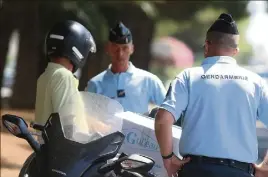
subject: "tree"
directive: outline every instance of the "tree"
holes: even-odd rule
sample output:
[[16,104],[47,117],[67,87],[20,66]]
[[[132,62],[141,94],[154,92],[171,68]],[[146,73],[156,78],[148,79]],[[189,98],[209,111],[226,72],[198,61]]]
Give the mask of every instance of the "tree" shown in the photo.
[[[38,66],[39,58],[37,54],[38,48],[37,49],[38,44],[36,39],[38,39],[38,24],[39,20],[38,11],[38,3],[35,1],[31,2],[25,2],[21,5],[16,4],[12,6],[18,6],[18,11],[16,11],[13,21],[16,21],[20,35],[20,41],[18,58],[16,68],[16,74],[15,83],[13,87],[13,95],[10,101],[10,105],[13,107],[20,108],[22,104],[24,108],[31,108],[34,104],[35,100],[33,96],[35,92],[35,84],[37,76]],[[17,16],[20,16],[20,20],[16,20]],[[16,1],[11,3],[17,3]]]
[[[9,42],[11,35],[12,31],[18,27],[17,21],[14,20],[16,15],[16,12],[18,12],[18,5],[12,6],[14,5],[9,3],[6,3],[2,4],[0,12],[0,26],[2,26],[0,34],[0,78],[0,85],[2,86],[4,70],[5,64],[6,66],[8,48]],[[0,101],[0,110],[2,107],[2,105]]]
[[195,52],[199,52],[203,50],[201,46],[202,46],[205,38],[206,31],[219,15],[223,12],[231,13],[233,17],[237,21],[242,18],[246,16],[246,10],[247,1],[242,1],[226,2],[214,1],[209,1],[198,2],[190,1],[183,1],[171,2],[167,1],[164,3],[156,3],[156,7],[158,8],[159,13],[159,17],[158,21],[165,19],[170,19],[174,21],[178,27],[178,31],[171,35],[187,43]]
[[[79,87],[80,90],[84,90],[87,80],[107,68],[110,62],[105,53],[105,44],[107,40],[109,29],[116,21],[120,20],[129,27],[133,35],[135,50],[131,60],[138,68],[147,69],[151,58],[150,53],[150,46],[154,36],[156,23],[164,19],[172,19],[178,21],[179,24],[187,24],[183,31],[174,35],[178,37],[189,37],[184,39],[197,49],[202,41],[203,34],[205,27],[198,17],[199,14],[201,17],[200,10],[208,7],[228,9],[237,19],[244,14],[242,10],[244,8],[243,3],[218,3],[210,1],[200,3],[184,2],[175,2],[163,1],[159,2],[135,1],[122,3],[110,2],[91,2],[83,0],[76,1],[58,1],[45,2],[37,1],[26,2],[14,1],[7,1],[6,5],[1,11],[0,22],[5,25],[1,32],[1,50],[0,48],[1,68],[0,81],[2,80],[3,70],[9,37],[12,29],[16,28],[20,29],[21,42],[17,66],[17,74],[14,89],[14,94],[11,100],[12,107],[23,108],[33,108],[35,100],[35,90],[37,77],[44,71],[47,61],[43,53],[45,36],[50,27],[57,21],[69,19],[77,20],[88,28],[92,32],[97,44],[97,53],[90,56],[88,63],[83,69]],[[21,21],[16,20],[19,13]]]

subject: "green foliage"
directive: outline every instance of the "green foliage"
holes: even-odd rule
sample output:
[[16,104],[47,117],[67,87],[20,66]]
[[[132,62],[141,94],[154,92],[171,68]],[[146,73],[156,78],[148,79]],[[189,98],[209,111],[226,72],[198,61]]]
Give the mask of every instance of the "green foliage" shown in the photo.
[[[208,1],[206,2],[179,2],[169,3],[164,6],[160,6],[160,13],[165,14],[157,23],[156,28],[155,39],[164,36],[173,36],[182,41],[186,43],[194,52],[196,56],[195,59],[197,61],[203,57],[203,50],[202,46],[204,42],[206,31],[219,15],[224,12],[227,13],[231,13],[234,18],[237,22],[240,33],[240,52],[237,58],[240,63],[246,63],[251,50],[250,45],[248,45],[245,39],[245,31],[247,27],[248,21],[245,17],[247,15],[245,10],[246,8],[246,2],[222,2]],[[190,12],[185,12],[183,9],[183,16],[180,10],[185,8]],[[173,12],[172,8],[177,8],[178,13]],[[190,10],[195,8],[195,11]],[[201,52],[201,55],[197,54]]]
[[204,39],[204,34],[209,25],[218,17],[221,12],[231,12],[235,19],[245,16],[245,8],[246,2],[241,1],[237,2],[222,2],[209,0],[207,1],[163,1],[125,1],[121,2],[113,1],[92,1],[80,0],[78,1],[67,1],[64,3],[75,4],[77,5],[71,5],[73,10],[77,16],[85,21],[87,25],[93,32],[94,36],[101,41],[107,40],[107,34],[108,26],[113,25],[111,23],[117,20],[117,15],[118,11],[123,11],[125,6],[126,5],[134,4],[138,6],[150,17],[156,20],[156,24],[157,24],[155,37],[166,35],[174,35],[185,42],[192,47],[194,51],[199,51]]
[[252,49],[249,43],[247,42],[246,37],[246,32],[249,22],[249,18],[243,18],[237,23],[240,34],[240,40],[239,45],[240,51],[236,58],[238,62],[238,63],[243,64],[247,64],[248,62],[250,56],[251,58],[252,53]]
[[[173,36],[184,42],[194,51],[195,55],[195,61],[194,66],[198,66],[202,63],[203,59],[203,50],[202,46],[205,38],[206,31],[219,15],[224,12],[227,13],[231,13],[234,18],[237,22],[240,33],[240,53],[236,57],[239,63],[246,63],[248,60],[248,56],[250,56],[251,47],[247,42],[245,38],[245,33],[248,23],[247,15],[245,11],[245,2],[238,2],[234,3],[226,2],[211,2],[208,1],[196,3],[192,2],[188,3],[176,2],[164,6],[160,6],[161,17],[158,21],[156,27],[155,39],[164,36]],[[184,69],[182,68],[168,67],[164,69],[162,68],[152,67],[151,71],[162,78],[164,82],[175,77],[179,73]]]
[[63,3],[63,7],[67,10],[72,11],[77,17],[78,18],[83,21],[84,25],[88,27],[97,41],[102,42],[107,39],[107,23],[106,19],[103,15],[99,8],[97,3],[89,1],[85,1],[81,0],[79,1],[67,1]]
[[188,22],[182,22],[176,21],[172,19],[162,19],[164,20],[159,20],[156,25],[156,29],[155,36],[154,36],[156,39],[163,36],[168,36],[176,33],[180,33],[184,31],[185,30],[190,29],[188,28],[192,25],[191,24],[188,20]]
[[134,1],[133,3],[137,5],[145,12],[147,16],[154,19],[155,18],[159,15],[158,12],[158,11],[154,3],[155,2],[145,1]]
[[[223,12],[227,12],[231,13],[238,23],[239,30],[241,31],[241,35],[240,46],[241,52],[237,57],[241,62],[245,62],[248,54],[250,50],[250,46],[246,42],[244,36],[244,30],[247,25],[247,20],[243,18],[246,14],[245,9],[247,2],[240,1],[238,2],[222,2],[209,0],[201,2],[199,1],[155,1],[126,1],[122,2],[110,1],[92,1],[80,0],[75,2],[71,1],[64,2],[69,4],[69,10],[65,5],[65,9],[73,13],[86,24],[86,25],[92,32],[97,41],[101,43],[105,42],[107,39],[108,32],[108,27],[112,25],[118,18],[119,11],[124,11],[126,6],[131,5],[135,5],[142,9],[142,11],[149,17],[156,21],[155,38],[163,36],[173,36],[185,42],[189,46],[190,46],[195,53],[195,64],[199,65],[203,57],[202,50],[202,46],[205,36],[206,31],[213,21]],[[181,69],[169,68],[164,73],[174,78],[174,73],[178,73]]]

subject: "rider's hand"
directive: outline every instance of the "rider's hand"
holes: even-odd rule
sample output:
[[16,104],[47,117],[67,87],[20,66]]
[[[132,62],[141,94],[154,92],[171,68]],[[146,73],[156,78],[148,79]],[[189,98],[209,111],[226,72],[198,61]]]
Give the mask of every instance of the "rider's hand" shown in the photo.
[[177,173],[186,162],[187,164],[190,160],[190,158],[189,157],[182,160],[181,160],[177,157],[173,155],[172,157],[168,159],[164,159],[163,162],[166,169],[169,177],[177,177],[178,175]]
[[99,133],[105,134],[110,131],[111,128],[112,127],[100,121],[96,121],[95,124],[94,129],[95,127],[96,131],[101,132]]
[[105,134],[110,132],[111,126],[107,124],[106,124],[103,122],[94,118],[90,118],[86,119],[89,120],[88,123],[89,131],[92,132],[98,132],[102,134]]

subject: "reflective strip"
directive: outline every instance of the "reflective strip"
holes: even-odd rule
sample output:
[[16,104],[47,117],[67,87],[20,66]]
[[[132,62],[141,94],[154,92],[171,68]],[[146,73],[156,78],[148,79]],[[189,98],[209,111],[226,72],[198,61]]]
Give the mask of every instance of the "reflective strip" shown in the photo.
[[54,34],[50,34],[50,38],[62,40],[64,39],[64,36]]
[[83,56],[78,49],[74,46],[72,48],[73,52],[79,57],[79,59],[85,58]]

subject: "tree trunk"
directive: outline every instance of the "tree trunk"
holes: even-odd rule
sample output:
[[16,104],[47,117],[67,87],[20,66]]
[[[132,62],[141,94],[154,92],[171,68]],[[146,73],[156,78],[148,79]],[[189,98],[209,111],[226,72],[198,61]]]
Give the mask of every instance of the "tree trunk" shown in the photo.
[[90,59],[93,58],[89,56],[87,61],[86,62],[85,66],[82,68],[81,72],[81,76],[79,80],[79,89],[80,91],[84,91],[86,86],[87,86],[88,77],[89,69]]
[[[16,80],[13,89],[13,95],[10,101],[10,105],[12,108],[25,109],[30,109],[34,108],[35,103],[36,83],[39,63],[38,34],[38,20],[39,16],[38,11],[38,2],[34,1],[29,2],[25,1],[19,5],[20,9],[16,13],[16,18],[12,19],[18,23],[20,35],[20,42],[18,59],[16,69]],[[21,20],[16,20],[19,16]]]
[[150,48],[154,33],[155,22],[149,17],[148,17],[142,9],[136,5],[132,4],[126,4],[123,9],[125,9],[119,13],[118,19],[121,19],[126,26],[131,30],[133,37],[134,48],[135,50],[132,57],[131,56],[131,60],[135,66],[140,68],[143,69],[148,70],[151,57],[151,55]]
[[[95,76],[101,72],[105,69],[106,69],[107,65],[108,64],[104,64],[106,60],[105,59],[105,51],[104,44],[98,43],[96,40],[97,53],[91,55],[89,59],[88,65],[84,67],[87,67],[87,69],[85,69],[83,74],[84,74],[84,80],[82,84],[80,83],[81,85],[80,90],[84,90],[86,86],[89,79]],[[81,83],[81,79],[82,79],[81,77],[80,81]],[[86,72],[88,73],[85,74],[85,72]]]
[[[0,89],[3,85],[4,69],[6,64],[7,58],[7,54],[9,46],[9,43],[11,36],[12,33],[17,27],[18,29],[17,20],[14,20],[18,17],[16,13],[18,12],[19,7],[18,3],[14,2],[10,3],[11,2],[5,2],[4,4],[3,2],[0,12],[0,25],[2,28],[1,27],[0,38],[0,83],[1,86]],[[2,107],[2,101],[1,99],[0,106],[0,110]]]
[[[3,10],[0,14],[0,26],[4,26],[5,27],[1,29],[0,36],[0,70],[0,91],[3,84],[2,82],[3,82],[4,69],[5,67],[7,54],[8,50],[8,46],[11,33],[12,29],[11,24],[6,22],[6,18],[3,18],[3,16],[9,16],[6,14],[8,13]],[[0,105],[0,110],[2,107],[2,100],[1,98]],[[4,25],[5,24],[7,25]]]

